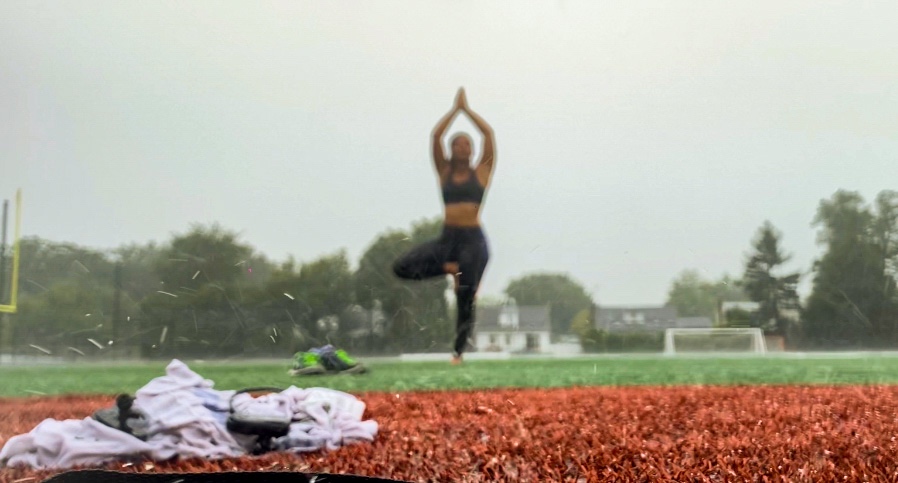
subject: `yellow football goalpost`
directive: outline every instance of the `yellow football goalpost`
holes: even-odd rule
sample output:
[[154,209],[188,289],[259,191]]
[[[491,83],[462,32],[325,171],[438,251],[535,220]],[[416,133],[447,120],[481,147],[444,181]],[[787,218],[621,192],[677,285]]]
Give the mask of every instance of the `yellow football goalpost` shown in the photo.
[[[20,248],[20,240],[21,220],[22,198],[21,189],[19,189],[16,194],[15,218],[13,246],[13,260],[11,279],[9,304],[4,305],[0,305],[0,313],[16,313],[17,307],[18,279]],[[0,274],[0,276],[5,276],[5,274]],[[2,297],[3,293],[0,293],[0,297]]]

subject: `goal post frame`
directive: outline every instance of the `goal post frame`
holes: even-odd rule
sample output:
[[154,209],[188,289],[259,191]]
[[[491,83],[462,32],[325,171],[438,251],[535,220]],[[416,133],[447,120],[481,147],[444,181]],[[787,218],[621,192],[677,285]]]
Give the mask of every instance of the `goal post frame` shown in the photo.
[[667,328],[664,334],[664,355],[673,355],[677,354],[676,348],[674,342],[674,335],[679,334],[705,335],[724,334],[738,334],[753,335],[752,340],[750,353],[758,353],[763,354],[767,352],[766,342],[763,332],[760,328]]
[[[17,301],[19,270],[21,219],[22,199],[21,188],[16,192],[16,211],[13,247],[13,262],[11,278],[10,293],[10,299],[9,304],[4,305],[0,305],[0,314],[7,313],[15,314],[17,310]],[[0,274],[0,276],[5,276],[5,274]]]

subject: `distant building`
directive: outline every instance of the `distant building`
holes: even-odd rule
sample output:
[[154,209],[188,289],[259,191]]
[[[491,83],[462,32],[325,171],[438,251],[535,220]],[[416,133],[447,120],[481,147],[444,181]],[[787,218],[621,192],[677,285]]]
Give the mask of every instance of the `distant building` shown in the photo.
[[696,317],[678,317],[676,320],[676,328],[709,328],[713,327],[713,323],[711,318],[698,316]]
[[478,351],[503,352],[545,352],[551,349],[551,323],[549,306],[517,306],[512,299],[511,303],[500,306],[477,307],[477,319],[475,330],[474,344]]
[[593,318],[595,329],[607,332],[631,332],[635,331],[658,332],[671,328],[712,328],[712,320],[708,317],[679,317],[675,308],[659,306],[638,306],[636,307],[594,307],[594,314]]

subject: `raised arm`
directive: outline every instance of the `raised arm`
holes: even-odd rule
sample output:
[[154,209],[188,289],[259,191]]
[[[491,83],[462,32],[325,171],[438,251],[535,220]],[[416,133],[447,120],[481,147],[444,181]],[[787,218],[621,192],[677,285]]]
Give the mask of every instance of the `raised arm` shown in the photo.
[[472,121],[480,131],[483,137],[483,145],[481,157],[475,169],[480,179],[484,184],[488,183],[490,177],[494,166],[495,156],[495,144],[493,130],[486,121],[470,109],[462,92],[461,109]]
[[447,165],[447,159],[443,148],[442,141],[443,136],[446,130],[460,110],[457,96],[456,102],[452,109],[445,115],[440,120],[435,127],[432,133],[432,156],[435,169],[441,176]]

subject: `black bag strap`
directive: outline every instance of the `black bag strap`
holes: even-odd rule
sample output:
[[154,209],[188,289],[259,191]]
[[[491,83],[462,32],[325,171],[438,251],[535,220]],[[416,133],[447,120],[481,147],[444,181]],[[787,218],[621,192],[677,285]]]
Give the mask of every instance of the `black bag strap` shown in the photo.
[[127,423],[127,420],[132,417],[139,417],[140,415],[136,413],[133,409],[134,398],[129,394],[120,394],[116,399],[116,406],[118,410],[119,428],[129,434],[133,435],[133,431]]
[[256,447],[253,451],[254,454],[262,454],[271,450],[271,438],[283,436],[289,431],[290,420],[279,423],[251,421],[244,420],[234,413],[233,400],[237,395],[242,394],[260,392],[274,393],[281,392],[283,389],[276,387],[264,386],[241,389],[235,392],[230,399],[229,404],[231,414],[227,422],[227,428],[231,431],[243,434],[255,435],[259,437]]

